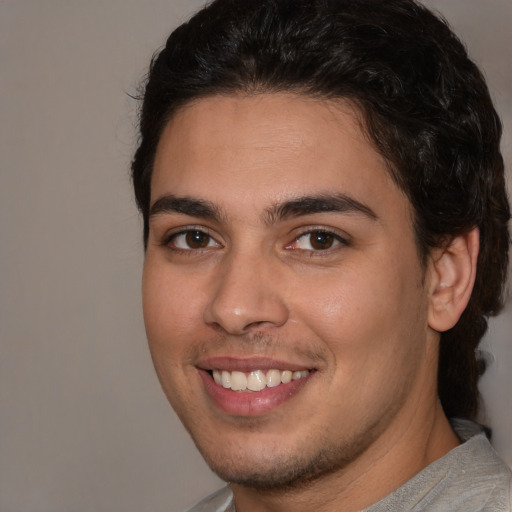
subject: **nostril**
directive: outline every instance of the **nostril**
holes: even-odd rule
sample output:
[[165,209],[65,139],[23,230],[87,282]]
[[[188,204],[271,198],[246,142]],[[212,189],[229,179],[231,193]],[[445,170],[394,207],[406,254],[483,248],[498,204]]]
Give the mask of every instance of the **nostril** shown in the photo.
[[246,325],[245,330],[248,330],[254,327],[258,327],[266,323],[264,322],[266,321],[255,321],[257,322],[248,323],[250,324]]

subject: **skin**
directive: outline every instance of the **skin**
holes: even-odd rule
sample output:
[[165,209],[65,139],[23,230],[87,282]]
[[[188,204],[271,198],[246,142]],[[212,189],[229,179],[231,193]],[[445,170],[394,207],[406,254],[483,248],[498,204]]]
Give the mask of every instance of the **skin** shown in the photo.
[[[284,94],[261,94],[250,96],[214,96],[191,103],[176,114],[163,132],[157,151],[151,189],[152,215],[143,278],[143,300],[146,328],[153,361],[164,392],[210,466],[233,487],[237,511],[359,510],[379,500],[458,444],[438,401],[436,386],[439,331],[452,326],[462,311],[471,289],[478,237],[473,234],[430,256],[426,267],[422,266],[414,238],[412,206],[390,177],[385,162],[362,132],[357,113],[349,104]],[[311,370],[308,376],[283,397],[279,392],[266,398],[221,389],[215,398],[209,370],[224,367],[249,370],[259,366]],[[278,206],[306,197],[321,198],[348,197],[340,211],[311,212],[301,207],[284,209]],[[310,233],[331,232],[320,247]]]

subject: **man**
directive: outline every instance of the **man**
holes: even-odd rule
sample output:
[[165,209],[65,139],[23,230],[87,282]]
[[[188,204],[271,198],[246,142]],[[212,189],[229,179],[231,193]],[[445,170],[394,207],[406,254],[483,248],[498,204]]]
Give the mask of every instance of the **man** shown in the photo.
[[508,259],[510,214],[499,147],[501,128],[482,76],[445,23],[411,0],[216,0],[175,31],[152,64],[143,99],[140,145],[133,161],[134,192],[143,215],[146,252],[143,281],[144,314],[151,353],[163,389],[209,466],[230,485],[196,506],[193,511],[463,511],[509,511],[510,470],[500,460],[474,420],[478,410],[477,380],[481,370],[474,352],[487,327],[486,318],[500,311]]

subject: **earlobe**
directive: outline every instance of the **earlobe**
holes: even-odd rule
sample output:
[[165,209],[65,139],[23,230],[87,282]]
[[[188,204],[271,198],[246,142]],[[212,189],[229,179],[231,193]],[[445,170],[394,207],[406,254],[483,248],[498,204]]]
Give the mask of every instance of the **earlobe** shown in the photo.
[[430,262],[430,281],[429,285],[430,293],[428,322],[430,327],[440,333],[453,327],[458,321],[469,301],[472,292],[475,279],[479,247],[479,229],[475,226],[470,232],[455,237],[444,247],[432,251]]

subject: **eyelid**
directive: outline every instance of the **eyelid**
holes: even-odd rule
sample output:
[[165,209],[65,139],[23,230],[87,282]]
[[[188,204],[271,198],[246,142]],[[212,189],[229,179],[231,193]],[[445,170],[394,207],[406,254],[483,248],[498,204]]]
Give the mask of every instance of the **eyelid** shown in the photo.
[[[166,246],[171,249],[177,251],[189,252],[200,251],[201,249],[185,249],[177,247],[171,247],[170,245],[173,239],[180,235],[184,235],[192,231],[200,232],[203,233],[216,243],[218,247],[222,247],[222,244],[218,241],[217,237],[213,234],[211,229],[201,225],[188,225],[184,226],[180,226],[172,229],[166,232],[163,237],[161,243],[162,246]],[[202,249],[210,249],[212,247],[206,247]]]
[[284,248],[290,248],[294,244],[300,239],[305,236],[311,235],[315,233],[325,233],[333,236],[337,243],[334,246],[327,249],[296,249],[314,253],[327,253],[341,246],[350,246],[351,242],[350,238],[346,233],[341,234],[339,230],[330,227],[320,226],[311,226],[303,229],[295,235],[292,241]]

